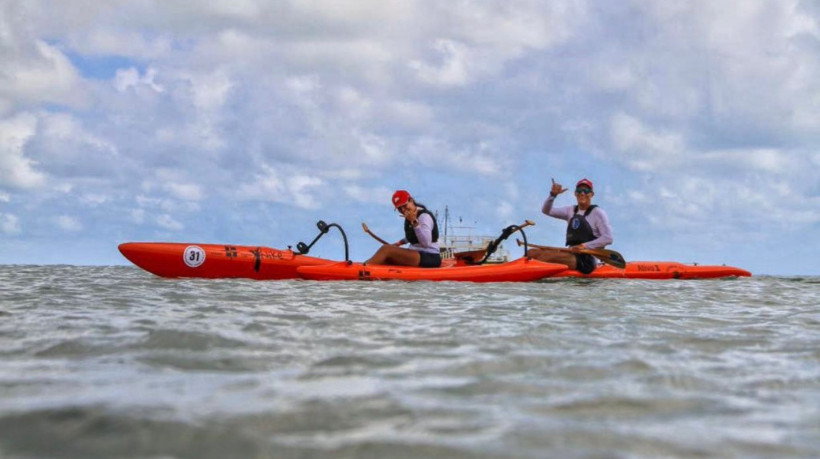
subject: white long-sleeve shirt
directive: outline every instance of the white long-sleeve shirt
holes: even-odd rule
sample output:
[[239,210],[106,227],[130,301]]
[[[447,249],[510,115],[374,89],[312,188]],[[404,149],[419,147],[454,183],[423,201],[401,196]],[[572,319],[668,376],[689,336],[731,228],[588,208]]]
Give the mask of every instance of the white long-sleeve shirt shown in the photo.
[[419,242],[416,244],[412,244],[408,247],[413,250],[430,253],[440,253],[438,243],[432,241],[432,234],[434,226],[433,218],[428,213],[422,213],[417,218],[419,225],[413,228],[415,234]]
[[[596,249],[603,248],[613,242],[612,230],[606,214],[601,208],[596,206],[586,218],[592,229],[595,239],[584,243],[584,246],[591,249]],[[570,206],[553,208],[555,197],[549,196],[545,201],[542,207],[542,213],[552,217],[562,219],[568,221],[576,214],[583,215],[585,211],[579,209],[578,212],[574,212],[575,206]]]

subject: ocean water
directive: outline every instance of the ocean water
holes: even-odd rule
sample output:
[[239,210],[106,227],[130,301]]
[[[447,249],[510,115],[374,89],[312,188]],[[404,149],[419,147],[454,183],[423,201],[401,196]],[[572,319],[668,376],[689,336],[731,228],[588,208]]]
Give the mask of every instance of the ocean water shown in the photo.
[[96,457],[285,458],[493,458],[820,457],[820,278],[755,277],[748,279],[687,281],[565,280],[523,284],[261,282],[245,280],[164,280],[133,267],[0,266],[0,458]]

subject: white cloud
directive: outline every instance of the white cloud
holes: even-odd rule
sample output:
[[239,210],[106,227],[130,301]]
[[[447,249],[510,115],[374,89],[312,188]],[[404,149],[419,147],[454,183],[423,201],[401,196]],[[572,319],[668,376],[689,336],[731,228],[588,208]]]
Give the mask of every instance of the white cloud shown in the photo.
[[55,218],[55,222],[58,227],[64,231],[69,232],[78,232],[82,230],[83,226],[77,218],[69,216],[63,215]]
[[234,85],[230,76],[221,71],[217,71],[209,74],[192,74],[184,76],[190,83],[190,87],[193,94],[193,103],[198,110],[206,112],[220,111],[226,102]]
[[19,222],[19,218],[13,214],[5,213],[0,213],[0,232],[1,232],[7,235],[13,235],[21,233],[21,228]]
[[196,212],[200,210],[200,207],[198,203],[185,200],[182,201],[173,199],[166,197],[161,197],[138,195],[135,200],[140,208],[152,210],[158,210],[163,212],[180,213],[185,213]]
[[322,177],[328,179],[333,179],[347,181],[352,181],[364,179],[365,177],[364,171],[360,169],[356,168],[342,168],[344,169],[332,170],[328,170],[323,172]]
[[709,151],[700,155],[701,159],[711,164],[719,166],[723,169],[730,168],[747,169],[776,174],[788,174],[794,170],[798,170],[799,166],[799,161],[792,159],[788,153],[780,150],[772,149],[737,149],[739,150],[719,151]]
[[321,207],[312,191],[324,183],[320,178],[298,173],[282,173],[272,166],[263,165],[260,172],[255,175],[250,183],[241,185],[236,195],[242,200],[258,200],[281,203],[305,209],[315,209]]
[[137,68],[133,68],[121,69],[117,70],[114,78],[113,85],[119,92],[123,92],[133,87],[140,86],[146,86],[159,93],[164,92],[164,88],[155,81],[157,74],[157,70],[153,68],[148,68],[142,76]]
[[224,131],[223,126],[226,115],[224,108],[230,97],[234,84],[230,76],[218,69],[212,72],[199,72],[181,71],[174,75],[175,85],[172,96],[192,106],[183,114],[187,115],[186,123],[181,130],[164,130],[167,140],[177,141],[197,150],[215,151],[226,148],[228,136]]
[[415,101],[400,100],[396,100],[385,104],[384,111],[385,121],[394,126],[401,126],[410,129],[417,129],[421,130],[430,127],[435,119],[435,112],[430,105]]
[[[70,60],[56,48],[41,40],[35,40],[32,53],[19,50],[8,52],[7,48],[0,47],[0,58],[3,62],[4,72],[0,73],[0,95],[4,100],[11,101],[18,107],[30,104],[53,103],[77,106],[85,101],[85,91],[81,84],[81,80]],[[8,107],[3,111],[9,111]]]
[[168,183],[163,186],[176,198],[192,201],[197,201],[202,199],[203,193],[200,187],[194,184],[188,184]]
[[679,161],[685,152],[682,136],[673,132],[656,132],[646,126],[639,120],[623,113],[618,113],[613,116],[611,123],[611,138],[616,153],[615,158],[631,169],[642,171],[653,171],[660,167],[668,167]]
[[[201,186],[190,182],[189,173],[187,171],[183,171],[167,168],[162,168],[153,171],[153,177],[142,182],[141,187],[144,191],[151,192],[159,191],[169,195],[174,199],[151,198],[144,196],[138,196],[137,198],[139,205],[147,207],[157,207],[169,211],[178,208],[182,206],[190,208],[198,208],[196,201],[202,200],[204,196],[204,192]],[[178,206],[174,200],[190,201],[184,205]]]
[[36,163],[25,155],[26,144],[34,137],[37,129],[37,120],[35,116],[30,114],[22,114],[15,117],[0,120],[0,186],[7,186],[24,189],[35,189],[45,185],[46,178],[44,174],[36,170]]
[[89,206],[94,207],[102,205],[107,203],[111,201],[111,199],[108,195],[91,193],[87,193],[80,196],[79,198],[81,202]]
[[144,209],[132,209],[129,214],[131,221],[137,224],[144,224],[145,220],[146,213]]
[[[80,77],[68,58],[57,48],[36,35],[38,31],[25,19],[30,16],[30,5],[19,2],[3,2],[0,6],[0,58],[4,70],[0,73],[0,100],[3,100],[0,115],[7,114],[15,108],[20,109],[30,105],[49,103],[77,106],[85,101],[85,91]],[[39,11],[39,6],[31,6],[34,11]]]
[[660,112],[664,107],[679,105],[688,98],[697,97],[700,105],[697,112],[688,116],[710,116],[710,122],[719,124],[725,129],[737,129],[737,124],[770,132],[782,132],[786,135],[812,135],[820,126],[820,81],[816,76],[820,70],[816,57],[817,19],[809,15],[799,0],[766,0],[736,4],[698,0],[687,3],[641,1],[636,4],[647,16],[660,34],[640,49],[625,50],[635,53],[642,51],[655,60],[653,68],[648,67],[642,85],[648,84],[662,89],[655,96],[655,109]]
[[297,175],[292,177],[288,177],[286,180],[287,187],[293,199],[293,203],[298,207],[309,209],[321,207],[309,193],[311,188],[315,188],[323,183],[321,179],[314,177],[303,175]]
[[569,0],[549,2],[518,2],[513,5],[505,2],[466,2],[429,5],[434,12],[432,21],[438,28],[425,33],[440,33],[432,43],[427,39],[420,42],[434,51],[433,55],[410,60],[409,65],[421,80],[431,84],[445,86],[462,86],[501,72],[506,64],[534,50],[543,50],[569,40],[587,15],[586,1]]
[[494,152],[494,148],[481,142],[478,146],[453,147],[444,139],[428,137],[422,137],[411,144],[408,149],[409,162],[420,163],[432,168],[442,168],[457,173],[475,173],[486,176],[504,175],[508,171],[507,162],[502,162],[502,154]]
[[463,44],[452,40],[440,39],[433,44],[433,47],[440,55],[441,64],[437,65],[433,65],[420,61],[412,61],[409,66],[417,72],[420,79],[431,84],[448,86],[451,85],[463,85],[469,83],[472,78],[469,66],[475,59],[471,57],[469,48]]
[[173,231],[180,231],[184,229],[184,225],[176,220],[168,214],[162,214],[156,218],[156,224],[163,228]]
[[67,113],[41,113],[39,117],[41,124],[40,136],[47,142],[51,143],[50,155],[70,157],[75,160],[78,156],[95,157],[97,161],[107,160],[118,155],[117,147],[110,141],[88,130],[79,118]]
[[379,165],[383,165],[389,162],[392,158],[392,154],[386,141],[377,135],[366,133],[354,132],[353,137],[358,144],[358,151],[353,154],[360,153],[365,162],[371,166]]
[[345,194],[350,198],[357,202],[377,204],[389,204],[393,191],[385,187],[364,187],[356,185],[348,185],[343,187]]

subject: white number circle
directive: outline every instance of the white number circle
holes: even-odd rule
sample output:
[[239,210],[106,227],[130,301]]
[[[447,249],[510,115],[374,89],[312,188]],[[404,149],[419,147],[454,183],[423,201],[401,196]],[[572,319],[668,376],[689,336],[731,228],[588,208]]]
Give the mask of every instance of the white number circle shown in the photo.
[[199,246],[192,245],[185,248],[183,255],[183,260],[186,265],[192,268],[198,267],[204,263],[206,256],[205,251]]

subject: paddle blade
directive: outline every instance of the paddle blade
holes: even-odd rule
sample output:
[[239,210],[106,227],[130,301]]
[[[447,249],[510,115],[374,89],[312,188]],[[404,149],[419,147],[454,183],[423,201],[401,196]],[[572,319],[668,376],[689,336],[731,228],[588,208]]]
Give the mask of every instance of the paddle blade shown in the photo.
[[623,256],[618,252],[612,250],[604,249],[593,249],[589,250],[583,250],[579,253],[587,253],[594,256],[600,260],[605,263],[621,269],[626,269],[626,262]]
[[461,252],[454,253],[453,256],[456,260],[462,261],[464,264],[471,265],[478,263],[486,254],[486,249],[480,249],[482,250],[477,250]]
[[626,261],[620,253],[612,251],[609,255],[610,264],[621,269],[626,269]]

